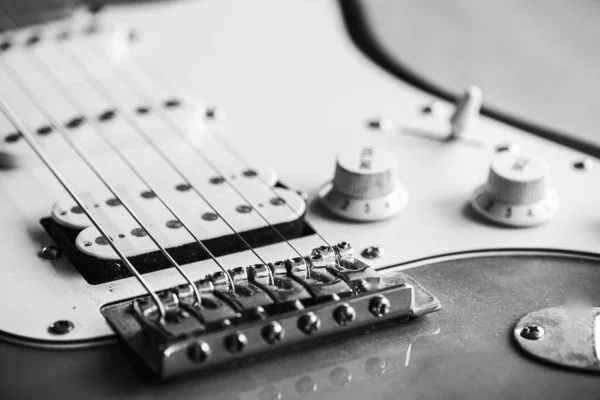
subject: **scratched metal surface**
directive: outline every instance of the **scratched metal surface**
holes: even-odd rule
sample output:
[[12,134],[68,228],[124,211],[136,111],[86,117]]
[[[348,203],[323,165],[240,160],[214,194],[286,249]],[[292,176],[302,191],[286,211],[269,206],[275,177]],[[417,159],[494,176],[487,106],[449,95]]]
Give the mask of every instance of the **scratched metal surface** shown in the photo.
[[[512,340],[512,326],[521,316],[536,309],[563,304],[572,293],[591,299],[594,304],[600,303],[600,259],[559,256],[512,255],[444,261],[411,269],[406,271],[439,297],[443,304],[442,311],[403,326],[392,326],[370,333],[299,349],[293,352],[259,359],[252,364],[226,368],[207,376],[194,375],[163,383],[151,382],[146,375],[132,368],[119,347],[67,351],[37,350],[0,343],[1,386],[5,398],[102,398],[107,397],[139,399],[179,398],[256,399],[286,399],[303,398],[299,392],[313,398],[376,399],[420,398],[443,399],[483,398],[490,399],[524,398],[531,399],[563,399],[576,393],[579,399],[596,399],[600,388],[600,381],[596,375],[560,369],[529,359],[517,349]],[[339,373],[345,370],[352,374],[345,385],[340,384]]]

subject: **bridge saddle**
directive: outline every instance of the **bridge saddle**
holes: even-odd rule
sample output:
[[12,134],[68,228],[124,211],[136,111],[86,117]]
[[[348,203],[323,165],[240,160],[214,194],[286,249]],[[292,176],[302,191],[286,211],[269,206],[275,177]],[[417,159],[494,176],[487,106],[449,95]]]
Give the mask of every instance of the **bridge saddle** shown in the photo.
[[405,321],[440,309],[440,302],[416,282],[403,273],[379,273],[353,256],[352,248],[346,241],[333,246],[322,246],[313,250],[311,255],[265,264],[260,264],[214,273],[195,283],[200,295],[200,302],[189,285],[181,285],[158,293],[167,314],[162,317],[156,304],[147,296],[112,304],[104,307],[101,311],[116,332],[159,377],[165,378],[194,370],[205,370],[217,365],[239,360],[271,351],[305,343],[326,336],[337,336],[353,329],[366,327],[391,320]]

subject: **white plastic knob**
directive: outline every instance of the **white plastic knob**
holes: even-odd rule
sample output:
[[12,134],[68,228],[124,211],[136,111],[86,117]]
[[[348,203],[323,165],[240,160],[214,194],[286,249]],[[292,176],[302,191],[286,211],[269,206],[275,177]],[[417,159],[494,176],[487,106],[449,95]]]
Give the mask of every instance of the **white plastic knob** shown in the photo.
[[541,224],[552,218],[559,209],[559,201],[556,194],[549,185],[549,165],[542,159],[511,152],[503,152],[496,156],[491,165],[487,183],[477,189],[472,200],[472,205],[477,212],[488,219],[504,225],[519,227],[533,226]]
[[326,207],[335,214],[348,219],[364,221],[371,221],[389,218],[395,215],[406,206],[408,195],[406,190],[397,180],[397,168],[395,155],[386,149],[373,146],[360,146],[348,150],[338,155],[334,178],[319,191],[319,196]]
[[471,129],[478,120],[482,103],[482,91],[476,86],[470,86],[458,100],[456,104],[456,107],[450,121],[451,127],[451,135],[454,137],[458,137],[462,136]]

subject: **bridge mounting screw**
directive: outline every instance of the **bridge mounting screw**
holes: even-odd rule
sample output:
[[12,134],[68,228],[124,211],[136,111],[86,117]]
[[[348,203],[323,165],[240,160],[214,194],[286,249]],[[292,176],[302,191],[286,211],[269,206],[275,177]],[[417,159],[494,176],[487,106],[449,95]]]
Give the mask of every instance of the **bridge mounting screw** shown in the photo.
[[372,246],[365,248],[361,253],[364,258],[371,259],[379,258],[383,256],[384,252],[384,251],[381,247],[377,246]]
[[340,326],[345,326],[352,322],[356,319],[356,312],[353,307],[346,303],[339,305],[333,312],[334,319]]
[[521,331],[520,334],[523,338],[530,340],[536,340],[540,339],[544,336],[545,332],[543,327],[533,324],[529,324],[531,325],[525,325]]
[[48,331],[53,334],[60,335],[66,334],[73,330],[74,328],[74,323],[68,320],[58,320],[50,325],[48,328]]
[[278,343],[282,341],[285,335],[285,331],[282,325],[278,322],[274,321],[267,325],[262,328],[261,331],[262,336],[265,341],[270,344],[274,344]]
[[248,340],[245,334],[241,332],[235,332],[225,338],[225,348],[231,353],[239,353],[243,351],[248,344]]
[[205,362],[211,354],[211,349],[208,343],[202,341],[198,341],[200,342],[195,343],[189,347],[187,354],[189,359],[194,363],[200,364]]
[[319,330],[321,325],[321,322],[318,316],[314,312],[310,312],[303,315],[298,319],[297,327],[303,332],[308,335],[309,335]]
[[376,295],[370,300],[369,305],[369,310],[371,314],[378,318],[383,316],[389,313],[391,309],[391,305],[389,300],[385,296],[381,295]]
[[41,253],[42,257],[47,259],[52,260],[59,258],[61,255],[61,251],[59,247],[55,245],[49,245],[42,248]]

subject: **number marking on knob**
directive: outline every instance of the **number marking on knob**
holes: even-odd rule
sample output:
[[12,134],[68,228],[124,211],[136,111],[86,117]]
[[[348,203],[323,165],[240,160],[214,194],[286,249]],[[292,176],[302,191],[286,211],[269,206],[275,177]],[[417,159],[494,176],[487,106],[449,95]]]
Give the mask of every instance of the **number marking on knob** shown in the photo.
[[473,208],[482,216],[489,220],[505,225],[516,227],[523,227],[539,225],[545,223],[555,215],[559,207],[559,201],[557,195],[549,186],[549,167],[544,161],[538,158],[525,156],[509,152],[498,153],[492,162],[487,183],[477,189],[471,201]]
[[347,219],[363,221],[371,221],[387,219],[395,215],[406,206],[408,199],[408,194],[406,190],[396,179],[396,162],[395,155],[386,149],[370,146],[364,146],[348,150],[339,155],[333,180],[324,185],[319,192],[319,196],[325,207],[335,214]]

